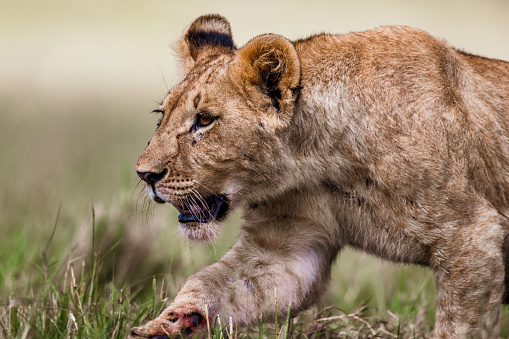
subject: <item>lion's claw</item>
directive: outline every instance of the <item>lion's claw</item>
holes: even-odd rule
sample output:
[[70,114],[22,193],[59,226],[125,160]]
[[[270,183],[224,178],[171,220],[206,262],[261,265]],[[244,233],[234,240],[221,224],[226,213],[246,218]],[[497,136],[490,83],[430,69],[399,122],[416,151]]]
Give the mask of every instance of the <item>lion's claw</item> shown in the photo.
[[192,335],[197,331],[202,321],[202,316],[198,313],[184,314],[177,312],[171,312],[163,317],[163,315],[149,322],[143,326],[133,328],[131,331],[131,335],[129,338],[135,339],[136,338],[163,339],[170,337],[179,337],[179,335]]

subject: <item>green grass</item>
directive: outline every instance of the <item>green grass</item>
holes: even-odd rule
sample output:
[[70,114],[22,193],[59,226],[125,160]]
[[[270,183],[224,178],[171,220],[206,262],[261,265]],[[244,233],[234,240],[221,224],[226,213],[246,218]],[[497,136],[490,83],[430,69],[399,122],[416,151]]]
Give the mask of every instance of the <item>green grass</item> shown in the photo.
[[[141,324],[155,317],[164,309],[167,296],[175,293],[175,285],[167,282],[172,280],[171,273],[155,275],[138,282],[138,287],[125,281],[119,282],[115,276],[115,269],[106,270],[108,259],[114,257],[121,240],[104,253],[92,251],[92,257],[76,261],[67,259],[49,266],[45,258],[48,253],[44,252],[40,259],[40,265],[35,263],[39,271],[38,291],[26,285],[23,293],[15,293],[11,290],[2,304],[0,323],[1,337],[21,338],[125,338],[133,325]],[[305,334],[312,338],[320,338],[326,336],[350,338],[365,337],[396,337],[400,331],[401,322],[397,316],[390,313],[391,317],[384,319],[368,310],[365,305],[361,305],[358,309],[351,313],[335,307],[328,307],[317,312],[317,308],[294,319],[290,319],[289,314],[280,324],[276,318],[275,324],[264,324],[260,318],[258,329],[235,329],[232,333],[234,338],[288,338],[301,337]],[[223,338],[224,330],[229,331],[228,323],[223,325],[216,319],[210,319],[212,338]],[[92,218],[92,228],[94,229],[96,219]],[[91,246],[95,248],[95,235]],[[13,281],[11,276],[9,284],[12,288]],[[420,331],[429,329],[424,326]],[[45,249],[50,249],[47,243]]]
[[[125,338],[131,326],[139,325],[157,316],[175,295],[181,282],[195,271],[217,260],[236,240],[240,216],[234,215],[224,228],[220,237],[211,244],[195,245],[184,240],[177,231],[176,211],[168,206],[155,206],[147,201],[134,171],[135,161],[152,134],[157,117],[141,112],[149,112],[156,103],[125,102],[121,105],[109,105],[104,103],[82,104],[94,100],[85,98],[82,103],[38,100],[35,110],[27,108],[20,110],[14,95],[0,98],[0,188],[0,336],[10,338]],[[234,328],[235,338],[289,338],[426,337],[433,325],[435,289],[432,274],[423,268],[394,265],[347,249],[341,256],[333,272],[330,286],[319,305],[294,319],[278,319],[278,323],[261,323],[247,329]],[[221,338],[221,328],[229,326],[210,319],[212,338]],[[502,336],[509,336],[509,314],[504,309]]]

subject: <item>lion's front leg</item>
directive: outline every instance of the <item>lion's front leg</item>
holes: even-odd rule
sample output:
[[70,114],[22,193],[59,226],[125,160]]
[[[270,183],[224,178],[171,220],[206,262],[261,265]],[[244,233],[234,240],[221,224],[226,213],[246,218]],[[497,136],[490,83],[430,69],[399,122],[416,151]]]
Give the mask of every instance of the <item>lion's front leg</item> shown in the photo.
[[191,276],[183,283],[179,292],[171,305],[157,318],[142,327],[133,329],[133,337],[139,336],[150,338],[188,334],[206,330],[207,322],[206,315],[209,315],[209,325],[213,325],[215,317],[219,315],[224,325],[231,316],[234,326],[255,322],[261,315],[266,319],[273,318],[275,314],[275,299],[277,298],[278,317],[285,318],[289,305],[293,314],[309,306],[319,297],[330,273],[330,260],[327,256],[327,248],[313,249],[289,235],[282,239],[279,234],[271,234],[274,229],[266,228],[260,235],[260,228],[254,232],[244,229],[239,238],[238,243],[217,262]]

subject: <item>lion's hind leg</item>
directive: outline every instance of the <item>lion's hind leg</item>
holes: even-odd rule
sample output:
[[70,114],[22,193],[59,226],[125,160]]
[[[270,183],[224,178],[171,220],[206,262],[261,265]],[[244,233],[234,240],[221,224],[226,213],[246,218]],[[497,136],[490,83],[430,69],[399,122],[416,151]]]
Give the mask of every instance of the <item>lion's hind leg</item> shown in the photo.
[[509,227],[506,227],[506,234],[504,239],[503,252],[504,258],[505,276],[504,283],[505,287],[504,290],[505,290],[503,298],[503,303],[505,304],[509,304]]
[[484,204],[475,206],[473,211],[468,220],[460,220],[450,228],[450,237],[435,253],[435,274],[437,289],[437,298],[436,321],[433,338],[450,338],[479,337],[486,338],[497,337],[504,289],[504,266],[507,262],[507,255],[503,252],[505,232],[502,223],[502,216],[494,209]]

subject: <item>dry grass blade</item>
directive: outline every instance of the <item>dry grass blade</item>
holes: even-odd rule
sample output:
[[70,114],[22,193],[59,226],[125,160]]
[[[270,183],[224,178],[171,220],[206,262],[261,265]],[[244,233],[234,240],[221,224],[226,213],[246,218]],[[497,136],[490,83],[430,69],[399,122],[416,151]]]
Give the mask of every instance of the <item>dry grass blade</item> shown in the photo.
[[399,318],[395,316],[390,316],[389,319],[385,319],[379,315],[367,315],[375,310],[368,309],[365,305],[361,305],[355,312],[351,313],[346,312],[340,308],[334,307],[327,307],[316,314],[314,318],[306,324],[300,333],[293,333],[292,338],[297,338],[301,337],[310,338],[408,338],[425,338],[429,335],[430,327],[427,321],[423,321],[422,315],[417,319],[413,319],[410,323],[401,324]]

